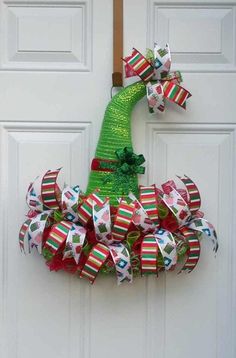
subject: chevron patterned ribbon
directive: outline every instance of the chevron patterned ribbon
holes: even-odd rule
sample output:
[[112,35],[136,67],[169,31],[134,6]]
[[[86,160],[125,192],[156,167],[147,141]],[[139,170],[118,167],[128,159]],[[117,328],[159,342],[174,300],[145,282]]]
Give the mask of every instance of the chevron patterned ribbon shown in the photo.
[[170,72],[171,62],[171,57],[169,45],[167,43],[164,49],[162,48],[155,42],[153,51],[149,49],[147,57],[144,57],[138,50],[134,49],[131,55],[123,59],[126,64],[125,67],[127,77],[138,76],[146,83],[147,98],[150,112],[153,113],[163,112],[165,108],[165,103],[164,99],[168,99],[170,101],[175,103],[184,109],[186,108],[186,100],[191,97],[191,93],[180,85],[182,78],[180,71]]

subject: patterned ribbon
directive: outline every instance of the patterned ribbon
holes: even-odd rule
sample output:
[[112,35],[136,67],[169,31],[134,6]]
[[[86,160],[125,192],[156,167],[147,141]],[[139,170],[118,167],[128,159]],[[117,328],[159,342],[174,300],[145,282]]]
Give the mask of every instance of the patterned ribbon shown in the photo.
[[80,274],[80,277],[86,278],[90,281],[91,285],[94,281],[99,271],[107,259],[110,253],[110,251],[108,247],[103,244],[99,243],[93,247],[93,248],[90,253],[86,262]]
[[178,176],[178,177],[184,184],[186,188],[189,195],[189,199],[188,204],[190,210],[192,214],[195,214],[200,208],[201,204],[201,200],[199,191],[197,187],[193,181],[188,177],[186,175],[182,177]]
[[[158,273],[158,252],[162,257],[165,270],[169,270],[175,266],[177,261],[177,249],[176,238],[182,238],[187,245],[188,249],[186,261],[181,271],[191,272],[195,267],[199,259],[200,253],[199,234],[204,234],[212,240],[214,252],[218,250],[218,241],[214,227],[205,219],[200,211],[201,200],[197,186],[187,176],[179,177],[187,189],[177,189],[173,180],[162,185],[162,191],[153,186],[140,186],[140,201],[132,194],[128,195],[132,202],[128,203],[121,198],[115,218],[111,218],[109,198],[101,198],[98,190],[82,200],[80,194],[79,186],[72,187],[67,186],[61,191],[57,184],[57,179],[60,169],[47,171],[45,175],[36,178],[35,182],[30,185],[27,195],[26,200],[30,210],[19,232],[19,244],[22,251],[30,251],[34,247],[49,260],[58,253],[63,254],[63,259],[73,258],[78,265],[86,234],[86,225],[90,225],[89,220],[93,223],[97,242],[90,252],[80,275],[89,279],[93,283],[99,271],[110,256],[113,261],[117,276],[118,284],[124,281],[132,282],[132,274],[131,261],[128,248],[136,241],[140,239],[141,248],[140,252],[141,268],[142,274]],[[176,223],[169,230],[159,227],[169,215]],[[128,232],[131,222],[136,226],[139,231]],[[127,239],[127,247],[122,243]]]
[[[149,50],[147,57],[145,58],[138,50],[134,49],[131,55],[123,59],[125,63],[126,75],[127,77],[138,76],[146,83],[147,101],[148,99],[149,110],[151,113],[158,112],[163,112],[165,108],[165,98],[185,109],[187,100],[192,94],[180,85],[182,81],[182,77],[179,71],[170,73],[171,59],[169,45],[167,44],[165,48],[162,48],[155,43],[154,46],[154,51]],[[151,79],[154,83],[150,83]]]
[[56,210],[60,209],[60,203],[58,202],[57,193],[57,187],[56,183],[57,179],[60,169],[56,169],[58,170],[51,170],[47,171],[45,175],[43,176],[41,188],[41,193],[43,204],[48,208],[52,210]]
[[155,232],[156,226],[152,220],[151,219],[147,212],[141,204],[134,195],[130,193],[129,196],[130,200],[131,199],[135,206],[135,209],[134,214],[132,220],[134,225],[144,234]]
[[157,200],[156,189],[155,185],[150,185],[152,186],[140,186],[140,201],[142,205],[148,216],[156,226],[159,226],[159,221],[157,205]]
[[177,255],[176,244],[173,235],[168,230],[160,229],[160,223],[157,208],[157,197],[155,184],[148,187],[140,186],[140,198],[141,204],[132,194],[128,195],[136,206],[135,214],[133,220],[134,225],[142,231],[145,235],[142,241],[140,254],[141,262],[141,274],[158,273],[158,268],[157,253],[159,251],[163,259],[165,269],[168,270],[176,264],[177,260]]
[[[29,251],[35,246],[40,254],[43,252],[46,258],[50,259],[61,250],[64,248],[64,258],[73,257],[76,263],[78,263],[81,251],[85,240],[86,230],[81,226],[76,224],[79,218],[77,210],[78,206],[80,191],[78,185],[72,188],[67,186],[61,191],[57,184],[57,179],[60,169],[47,171],[43,176],[39,177],[29,186],[26,198],[27,203],[30,209],[27,219],[20,229],[19,238],[20,250]],[[45,229],[52,227],[44,244],[43,240]],[[52,225],[55,221],[55,216],[59,216],[59,223]]]
[[157,265],[158,265],[157,259],[158,249],[158,244],[156,239],[154,235],[153,234],[149,234],[144,237],[144,238],[141,245],[141,273],[142,275],[147,274],[158,274],[158,269]]
[[199,259],[200,253],[200,247],[199,240],[196,233],[199,232],[210,238],[213,244],[213,251],[217,252],[218,248],[218,242],[216,233],[214,227],[206,220],[201,217],[203,215],[198,211],[201,202],[198,188],[192,181],[191,179],[185,176],[180,178],[185,185],[189,196],[187,204],[178,191],[173,186],[172,189],[169,185],[162,185],[164,191],[168,191],[161,196],[167,207],[171,210],[175,217],[179,225],[179,232],[183,235],[186,240],[189,247],[188,253],[187,260],[182,270],[190,272],[194,269]]
[[[122,243],[126,236],[134,214],[135,206],[134,204],[128,204],[125,200],[121,200],[118,207],[113,227],[111,227],[110,207],[108,199],[104,200],[97,195],[95,195],[96,200],[91,199],[92,201],[91,205],[92,211],[90,211],[90,217],[93,217],[93,220],[96,238],[100,245],[97,244],[92,250],[89,255],[82,271],[81,272],[80,277],[88,278],[91,283],[93,283],[99,271],[102,267],[110,253],[116,270],[118,285],[119,284],[125,281],[132,282],[132,273],[129,253],[126,247]],[[98,254],[102,257],[99,261],[96,257],[99,250],[103,252]]]
[[168,270],[172,268],[176,265],[177,261],[177,255],[176,244],[173,235],[167,230],[162,229],[158,229],[154,234],[154,235],[156,239],[161,253],[163,258],[165,270]]
[[166,205],[172,212],[176,218],[180,226],[182,226],[187,222],[188,222],[191,216],[191,212],[188,205],[177,190],[174,189],[176,188],[172,188],[172,190],[167,194],[163,193],[165,194],[161,197],[163,201]]
[[188,248],[187,259],[182,269],[181,268],[181,272],[185,271],[189,273],[195,268],[199,260],[200,256],[200,243],[198,238],[195,232],[192,230],[188,228],[185,227],[179,230],[182,233],[188,244]]

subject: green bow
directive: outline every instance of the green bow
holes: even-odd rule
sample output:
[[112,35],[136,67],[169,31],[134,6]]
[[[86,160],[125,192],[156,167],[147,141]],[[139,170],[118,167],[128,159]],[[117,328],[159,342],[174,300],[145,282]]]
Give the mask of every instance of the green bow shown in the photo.
[[113,180],[114,184],[114,191],[117,187],[122,188],[124,194],[128,194],[131,189],[132,191],[132,180],[131,180],[134,175],[141,174],[145,174],[145,167],[141,166],[145,162],[145,158],[142,154],[138,155],[134,153],[132,147],[121,148],[116,150],[115,153],[118,159],[115,163],[113,161],[112,166],[113,172],[108,174],[105,179],[105,183]]
[[115,153],[118,159],[118,161],[116,171],[118,170],[124,174],[130,175],[135,174],[144,174],[145,172],[145,167],[141,166],[145,161],[145,159],[143,155],[142,154],[138,155],[134,153],[132,148],[130,147],[124,147],[126,148],[116,150]]

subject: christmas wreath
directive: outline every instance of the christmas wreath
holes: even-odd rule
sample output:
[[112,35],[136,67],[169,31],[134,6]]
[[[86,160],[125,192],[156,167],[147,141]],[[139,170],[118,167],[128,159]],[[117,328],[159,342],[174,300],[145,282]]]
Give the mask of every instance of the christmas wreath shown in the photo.
[[168,44],[163,50],[156,43],[153,51],[149,50],[146,57],[134,48],[132,54],[124,59],[125,63],[126,76],[138,76],[142,80],[123,89],[113,97],[107,107],[94,159],[92,161],[87,191],[83,193],[78,186],[72,187],[66,185],[60,190],[57,180],[60,169],[50,170],[35,179],[29,187],[26,198],[29,209],[26,220],[19,231],[19,243],[22,250],[29,253],[34,247],[43,255],[50,270],[64,270],[88,279],[92,284],[99,272],[107,274],[116,273],[118,283],[125,281],[131,282],[134,275],[153,274],[157,276],[160,271],[173,270],[181,265],[180,271],[191,272],[197,264],[200,256],[200,240],[203,235],[211,239],[213,243],[213,251],[217,251],[218,245],[216,233],[213,226],[205,219],[200,209],[201,201],[198,189],[194,182],[187,176],[179,177],[186,189],[179,189],[174,181],[168,181],[158,188],[154,184],[146,186],[138,186],[138,176],[146,171],[143,165],[145,161],[143,154],[134,154],[131,138],[131,113],[135,104],[146,94],[150,112],[163,112],[165,107],[165,101],[170,100],[185,109],[187,99],[192,95],[179,84],[182,80],[180,72],[170,72],[171,58]]

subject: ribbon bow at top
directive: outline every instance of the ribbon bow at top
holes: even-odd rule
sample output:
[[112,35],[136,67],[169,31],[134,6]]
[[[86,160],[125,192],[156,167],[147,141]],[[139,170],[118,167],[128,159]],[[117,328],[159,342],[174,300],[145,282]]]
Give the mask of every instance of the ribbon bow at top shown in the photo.
[[[147,97],[150,112],[152,113],[163,112],[165,108],[165,104],[164,100],[165,98],[175,103],[185,109],[187,99],[192,95],[184,88],[180,85],[182,79],[180,71],[170,72],[171,62],[171,57],[168,43],[163,49],[155,42],[153,51],[149,49],[145,58],[139,51],[134,48],[131,55],[123,59],[125,63],[126,77],[138,76],[146,83]],[[153,84],[149,81],[155,82]]]

